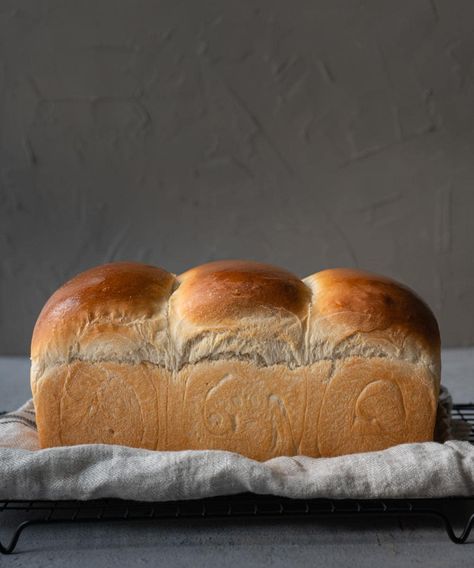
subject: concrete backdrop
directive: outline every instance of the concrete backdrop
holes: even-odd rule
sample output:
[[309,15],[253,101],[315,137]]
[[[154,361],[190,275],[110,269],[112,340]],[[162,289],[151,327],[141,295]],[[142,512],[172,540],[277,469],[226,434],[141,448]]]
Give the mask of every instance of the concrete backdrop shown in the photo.
[[410,285],[427,300],[439,318],[445,345],[474,345],[474,261],[473,256],[474,158],[474,2],[470,0],[339,1],[333,0],[254,1],[134,0],[0,0],[0,354],[27,354],[33,323],[46,298],[67,278],[91,265],[127,258],[161,265],[175,273],[210,259],[243,257],[281,264],[303,276],[329,266],[355,266],[387,274]]

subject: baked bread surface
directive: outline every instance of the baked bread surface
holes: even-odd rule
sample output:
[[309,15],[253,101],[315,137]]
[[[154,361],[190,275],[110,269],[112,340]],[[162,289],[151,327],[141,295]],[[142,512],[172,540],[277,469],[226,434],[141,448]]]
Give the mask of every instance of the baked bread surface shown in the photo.
[[327,269],[301,280],[285,269],[249,261],[218,261],[193,268],[178,277],[160,268],[137,263],[117,263],[96,267],[75,277],[53,294],[40,314],[33,333],[31,379],[41,447],[93,443],[119,444],[157,450],[218,449],[234,451],[261,461],[283,455],[331,456],[382,449],[396,444],[432,440],[440,378],[440,341],[437,323],[430,309],[413,291],[385,277],[349,269]]

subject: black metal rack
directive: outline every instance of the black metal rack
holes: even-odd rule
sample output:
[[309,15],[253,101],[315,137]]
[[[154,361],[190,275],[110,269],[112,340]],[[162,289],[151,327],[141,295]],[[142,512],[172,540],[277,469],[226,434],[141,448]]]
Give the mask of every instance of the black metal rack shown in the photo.
[[[177,518],[283,518],[305,518],[320,519],[330,517],[412,517],[429,516],[438,518],[442,521],[448,536],[454,543],[460,544],[466,542],[474,524],[474,497],[456,497],[440,499],[381,499],[361,500],[309,499],[300,500],[264,495],[242,494],[236,495],[195,500],[151,503],[116,499],[104,499],[88,501],[0,501],[0,514],[17,511],[23,518],[15,530],[8,544],[4,545],[0,543],[0,553],[9,554],[14,551],[22,532],[29,526],[37,524],[76,523],[158,520]],[[454,405],[452,413],[453,418],[463,420],[471,425],[469,441],[474,444],[474,404]],[[460,532],[456,533],[453,522],[452,510],[460,506],[467,512]]]

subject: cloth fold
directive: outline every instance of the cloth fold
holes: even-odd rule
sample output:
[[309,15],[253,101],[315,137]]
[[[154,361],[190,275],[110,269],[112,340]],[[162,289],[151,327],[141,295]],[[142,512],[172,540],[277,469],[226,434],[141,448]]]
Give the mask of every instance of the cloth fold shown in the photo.
[[334,458],[280,457],[264,462],[258,462],[234,453],[222,451],[196,451],[162,452],[102,444],[39,449],[33,404],[30,400],[17,411],[0,416],[0,499],[73,499],[118,498],[148,501],[192,499],[250,491],[255,493],[270,494],[295,498],[420,498],[474,495],[474,446],[466,441],[471,428],[466,422],[450,420],[452,403],[448,392],[443,389],[439,400],[435,442],[399,445],[382,451],[348,455]]

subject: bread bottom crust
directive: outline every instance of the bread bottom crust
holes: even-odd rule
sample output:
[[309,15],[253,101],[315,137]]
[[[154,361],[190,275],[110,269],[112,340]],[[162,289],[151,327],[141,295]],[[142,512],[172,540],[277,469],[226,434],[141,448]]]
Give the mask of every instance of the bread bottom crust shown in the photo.
[[92,443],[116,444],[155,450],[219,449],[236,452],[260,461],[279,456],[305,455],[315,457],[325,457],[383,449],[397,444],[433,440],[438,391],[437,380],[426,367],[392,359],[354,357],[335,361],[323,360],[306,367],[290,369],[284,365],[260,367],[251,362],[227,360],[197,363],[174,374],[150,363],[134,364],[78,361],[53,367],[32,383],[41,448]]

